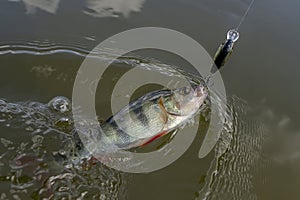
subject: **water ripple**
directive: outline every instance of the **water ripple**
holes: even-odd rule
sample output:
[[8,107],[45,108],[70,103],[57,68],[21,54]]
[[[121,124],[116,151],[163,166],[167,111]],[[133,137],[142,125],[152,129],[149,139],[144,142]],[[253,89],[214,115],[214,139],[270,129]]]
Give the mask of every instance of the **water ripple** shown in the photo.
[[233,123],[228,127],[229,124],[225,124],[225,127],[217,146],[215,154],[215,158],[207,175],[207,180],[204,186],[198,194],[196,199],[257,199],[254,190],[253,176],[251,172],[259,166],[263,167],[264,158],[261,153],[266,131],[261,123],[253,117],[252,119],[249,115],[251,116],[250,110],[248,105],[240,99],[236,97],[232,97],[229,102],[228,108],[228,112]]
[[[58,97],[47,103],[43,103],[31,101],[12,103],[0,98],[0,130],[6,132],[15,132],[11,135],[23,134],[21,141],[5,138],[1,138],[1,142],[0,146],[2,154],[0,156],[0,182],[7,188],[1,194],[8,198],[24,199],[30,197],[33,199],[61,199],[66,198],[71,199],[75,198],[98,199],[118,199],[124,185],[124,181],[123,174],[112,169],[107,168],[100,163],[93,160],[92,157],[78,151],[81,147],[72,123],[71,111],[69,106],[70,102],[63,97]],[[36,56],[66,53],[84,57],[88,55],[89,51],[81,47],[60,45],[46,42],[42,44],[29,43],[25,45],[12,44],[0,46],[0,55],[19,54],[28,54]],[[140,67],[146,70],[154,70],[167,76],[176,77],[182,77],[189,80],[191,83],[198,84],[203,80],[199,75],[190,74],[185,72],[174,66],[167,65],[153,59],[143,59],[137,56],[132,56],[126,55],[115,60],[116,63],[126,64],[132,67]],[[119,50],[103,49],[96,49],[89,55],[101,59],[108,59],[115,55],[123,55]],[[50,66],[42,67],[34,66],[31,70],[44,78],[52,76],[54,71],[59,70]],[[234,136],[228,134],[222,138],[224,143],[231,144]],[[230,131],[234,125],[230,124],[231,120],[229,115],[223,118],[228,119],[227,130]],[[217,102],[221,100],[216,93],[217,99],[212,98],[209,100]],[[228,190],[236,190],[233,188],[228,188]],[[224,166],[220,164],[219,168]]]

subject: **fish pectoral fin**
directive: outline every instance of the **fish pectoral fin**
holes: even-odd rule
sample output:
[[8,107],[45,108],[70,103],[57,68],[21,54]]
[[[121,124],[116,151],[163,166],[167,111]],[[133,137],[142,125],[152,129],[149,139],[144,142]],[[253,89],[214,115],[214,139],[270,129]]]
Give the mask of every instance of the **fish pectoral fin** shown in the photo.
[[168,114],[164,106],[163,102],[163,98],[161,96],[160,99],[158,101],[159,108],[161,109],[162,113],[162,117],[165,123],[167,123],[168,119]]

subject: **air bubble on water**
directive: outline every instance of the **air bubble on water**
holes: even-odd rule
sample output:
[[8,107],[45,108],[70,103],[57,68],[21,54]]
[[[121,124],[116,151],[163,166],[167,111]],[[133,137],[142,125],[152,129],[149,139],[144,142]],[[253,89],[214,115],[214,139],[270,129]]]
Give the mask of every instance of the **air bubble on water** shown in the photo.
[[63,117],[59,119],[55,122],[55,127],[60,130],[66,132],[67,132],[71,131],[73,122],[70,118],[64,117]]
[[42,129],[38,128],[32,131],[33,136],[34,135],[42,132]]
[[21,200],[21,198],[16,194],[14,194],[13,197],[15,200]]
[[32,137],[32,140],[34,144],[41,144],[43,142],[44,138],[44,137],[40,135],[36,135]]
[[63,156],[66,156],[67,154],[67,152],[65,150],[61,149],[60,149],[58,153]]
[[68,126],[72,124],[72,120],[71,119],[66,117],[63,117],[59,119],[55,122],[55,125],[60,126]]
[[29,126],[25,128],[25,130],[31,132],[35,130],[31,127]]
[[72,164],[68,164],[66,165],[65,166],[66,169],[71,169],[73,167]]
[[60,192],[64,192],[69,190],[69,188],[67,187],[62,186],[58,188],[59,193]]
[[71,111],[71,103],[69,99],[67,98],[62,96],[58,96],[58,97],[53,98],[48,104],[49,107],[55,111],[62,113],[65,113]]
[[100,200],[105,200],[106,198],[107,197],[103,194],[100,195]]

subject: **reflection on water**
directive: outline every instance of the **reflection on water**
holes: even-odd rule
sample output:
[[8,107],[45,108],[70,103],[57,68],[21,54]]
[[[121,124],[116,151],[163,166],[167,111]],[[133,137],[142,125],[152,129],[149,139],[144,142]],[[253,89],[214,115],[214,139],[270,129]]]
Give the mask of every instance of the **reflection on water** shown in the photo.
[[[25,5],[26,9],[26,13],[29,14],[33,14],[35,13],[37,8],[50,13],[56,13],[57,10],[59,5],[60,0],[21,0]],[[11,1],[15,1],[13,0],[8,0]]]
[[125,17],[129,17],[130,13],[133,12],[140,12],[141,9],[145,1],[146,0],[87,0],[87,7],[88,9],[83,13],[96,17],[118,17],[120,13],[121,14]]
[[[120,15],[122,15],[127,18],[132,12],[140,12],[145,0],[86,0],[86,8],[83,12],[88,15],[95,17],[117,17]],[[18,0],[21,1],[25,4],[27,14],[34,14],[36,11],[36,9],[40,9],[49,13],[55,14],[56,13],[59,6],[60,0]],[[14,0],[7,0],[10,1],[16,1]]]

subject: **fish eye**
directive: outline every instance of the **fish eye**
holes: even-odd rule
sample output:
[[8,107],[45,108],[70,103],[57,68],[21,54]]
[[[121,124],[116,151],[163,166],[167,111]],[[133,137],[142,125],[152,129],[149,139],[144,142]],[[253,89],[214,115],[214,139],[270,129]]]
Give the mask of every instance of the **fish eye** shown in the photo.
[[186,95],[187,95],[191,92],[191,88],[187,86],[188,87],[185,87],[181,90],[181,94]]

